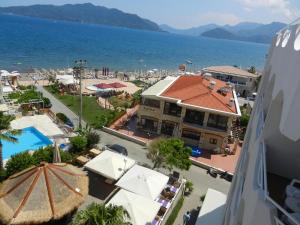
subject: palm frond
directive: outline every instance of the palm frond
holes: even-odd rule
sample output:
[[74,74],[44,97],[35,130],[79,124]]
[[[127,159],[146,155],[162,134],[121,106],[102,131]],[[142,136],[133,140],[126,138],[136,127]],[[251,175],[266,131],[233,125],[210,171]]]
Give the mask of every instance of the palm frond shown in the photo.
[[5,133],[8,135],[13,136],[17,136],[22,134],[22,130],[16,129],[12,129],[14,130],[9,130]]
[[16,137],[9,135],[5,133],[6,134],[2,133],[0,135],[0,140],[3,140],[14,143],[18,142],[18,139]]

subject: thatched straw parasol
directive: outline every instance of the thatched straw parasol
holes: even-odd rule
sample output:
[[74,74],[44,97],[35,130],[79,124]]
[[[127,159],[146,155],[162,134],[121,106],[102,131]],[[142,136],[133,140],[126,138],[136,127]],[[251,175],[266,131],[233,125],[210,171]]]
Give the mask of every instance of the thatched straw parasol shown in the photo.
[[0,218],[3,223],[8,224],[37,224],[50,221],[52,219],[58,219],[78,208],[85,198],[88,192],[88,178],[82,171],[71,165],[65,164],[52,164],[42,163],[40,166],[27,169],[8,178],[0,187]]

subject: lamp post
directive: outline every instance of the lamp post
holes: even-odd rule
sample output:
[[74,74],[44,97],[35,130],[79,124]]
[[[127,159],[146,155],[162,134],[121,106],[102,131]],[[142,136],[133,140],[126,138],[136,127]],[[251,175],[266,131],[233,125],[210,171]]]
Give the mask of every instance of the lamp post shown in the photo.
[[83,129],[82,128],[82,75],[84,75],[84,71],[87,61],[85,60],[79,59],[81,60],[75,60],[75,65],[73,69],[73,75],[74,79],[79,79],[80,91],[80,104],[79,121],[79,130]]

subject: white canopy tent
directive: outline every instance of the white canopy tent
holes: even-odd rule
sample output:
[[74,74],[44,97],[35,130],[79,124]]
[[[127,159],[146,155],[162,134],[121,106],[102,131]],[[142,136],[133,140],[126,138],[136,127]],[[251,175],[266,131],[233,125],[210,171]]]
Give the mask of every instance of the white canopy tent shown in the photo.
[[197,219],[196,224],[197,225],[210,225],[212,224],[217,225],[221,225],[223,220],[223,217],[225,212],[225,208],[227,196],[224,194],[220,192],[213,189],[208,189],[202,206]]
[[87,163],[84,167],[89,170],[93,172],[114,180],[118,180],[123,174],[135,164],[135,161],[123,155],[107,150],[105,150],[100,154],[96,157]]
[[116,184],[116,185],[124,189],[135,193],[153,200],[157,198],[166,185],[169,179],[169,177],[153,170],[138,165],[134,165]]
[[160,208],[160,204],[159,203],[144,197],[122,189],[106,204],[109,205],[123,206],[127,211],[129,213],[130,219],[129,221],[134,225],[142,225],[151,224]]

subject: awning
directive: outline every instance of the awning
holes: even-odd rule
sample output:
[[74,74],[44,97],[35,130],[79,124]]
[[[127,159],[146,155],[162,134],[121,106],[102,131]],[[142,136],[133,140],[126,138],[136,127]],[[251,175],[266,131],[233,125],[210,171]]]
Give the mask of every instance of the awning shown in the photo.
[[127,157],[118,153],[113,152],[108,150],[105,150],[100,154],[96,157],[87,163],[84,167],[89,170],[93,172],[114,180],[118,180],[125,172],[133,166],[134,166],[135,162],[134,160]]
[[223,223],[223,219],[225,211],[225,207],[227,196],[224,194],[218,191],[212,189],[208,189],[202,206],[200,211],[195,225],[222,225]]
[[144,197],[122,189],[106,204],[108,205],[112,204],[110,205],[122,206],[126,209],[129,214],[130,218],[130,222],[134,225],[142,225],[151,224],[160,208],[160,204],[159,203]]
[[169,179],[169,177],[156,171],[137,165],[135,165],[118,181],[116,185],[124,189],[140,195],[148,198],[153,200],[156,199],[164,188],[167,183]]

